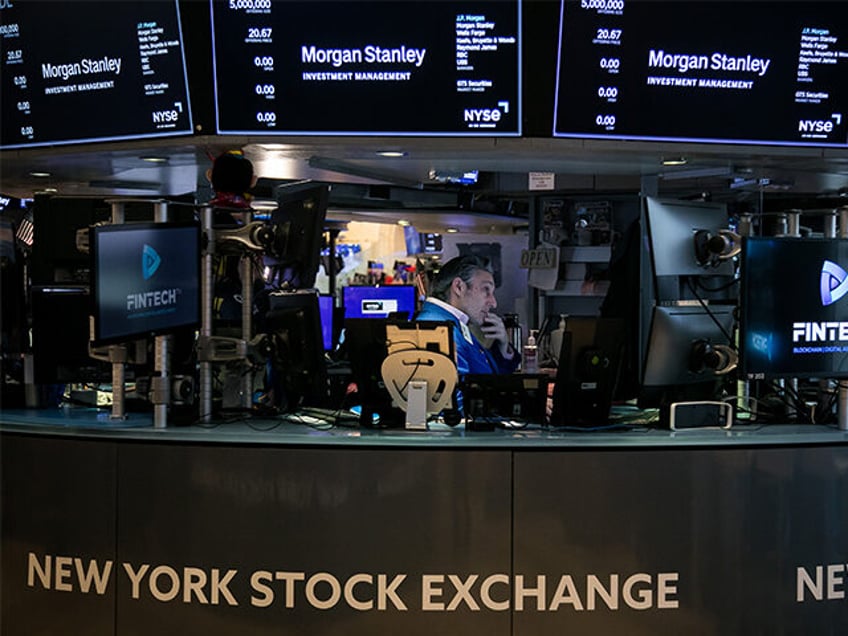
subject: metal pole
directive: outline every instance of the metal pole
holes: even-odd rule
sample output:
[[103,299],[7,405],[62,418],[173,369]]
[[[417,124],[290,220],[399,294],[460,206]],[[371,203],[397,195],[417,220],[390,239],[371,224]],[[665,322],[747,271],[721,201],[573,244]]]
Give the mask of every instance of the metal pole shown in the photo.
[[801,210],[794,209],[787,212],[787,234],[790,236],[800,237],[800,226]]
[[[742,379],[737,381],[737,409],[747,409],[750,421],[754,421],[757,419],[756,402],[752,402],[750,394],[750,381]],[[740,236],[752,236],[754,228],[753,225],[753,215],[749,214],[741,214],[739,220],[737,227],[737,231]],[[740,334],[737,329],[736,336],[736,345],[738,351]]]
[[753,236],[753,215],[748,213],[744,213],[740,215],[737,227],[738,234],[741,236]]
[[[213,207],[205,206],[200,210],[201,228],[206,237],[206,249],[201,258],[201,327],[199,340],[202,348],[206,347],[212,335],[213,260],[215,251],[215,240],[213,226]],[[199,419],[204,422],[210,422],[212,413],[212,363],[202,358],[199,364]]]
[[335,298],[337,281],[336,280],[337,275],[336,258],[337,238],[340,231],[330,228],[332,229],[327,230],[329,236],[328,243],[329,256],[328,263],[328,291],[331,297]]
[[[165,428],[167,423],[171,389],[170,384],[170,336],[156,336],[154,340],[154,354],[155,358],[154,375],[151,382],[152,398],[154,409],[154,428]],[[154,220],[158,223],[168,222],[168,207],[166,202],[161,201],[154,204]]]
[[[801,236],[800,230],[801,226],[801,210],[793,209],[788,211],[786,216],[787,220],[787,224],[786,231],[788,236],[797,237]],[[799,396],[799,381],[797,377],[788,379],[788,384],[791,389],[793,396]],[[790,407],[787,412],[787,416],[791,419],[797,419],[798,415],[798,409],[794,407]]]
[[[253,282],[253,266],[251,253],[247,252],[240,261],[240,275],[242,286],[242,338],[245,343],[249,343],[252,338]],[[242,406],[247,409],[252,408],[253,400],[253,375],[248,360],[243,360],[246,368],[242,378]],[[248,209],[245,213],[245,225],[249,224],[252,220],[252,214]]]
[[[125,388],[125,365],[127,358],[127,351],[125,345],[109,345],[108,350],[109,359],[112,370],[112,405],[110,419],[115,420],[121,420],[126,419]],[[120,201],[111,201],[111,222],[116,225],[125,223],[125,210],[124,203]]]

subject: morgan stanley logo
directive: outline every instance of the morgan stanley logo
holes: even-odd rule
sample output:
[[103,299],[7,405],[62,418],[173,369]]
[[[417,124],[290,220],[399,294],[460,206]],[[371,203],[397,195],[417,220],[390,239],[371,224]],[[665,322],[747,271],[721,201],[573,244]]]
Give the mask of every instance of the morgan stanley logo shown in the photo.
[[[158,269],[161,263],[161,258],[154,248],[144,243],[142,257],[142,271],[144,280],[149,280],[155,273]],[[842,272],[844,277],[846,273]]]

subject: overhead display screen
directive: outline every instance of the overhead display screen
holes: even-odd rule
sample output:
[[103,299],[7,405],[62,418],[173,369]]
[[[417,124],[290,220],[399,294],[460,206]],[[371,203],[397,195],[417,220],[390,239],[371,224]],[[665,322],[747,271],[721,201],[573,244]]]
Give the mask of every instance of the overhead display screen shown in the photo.
[[177,1],[86,1],[0,0],[0,47],[2,110],[0,114],[0,146],[10,148],[184,134],[193,132]]
[[705,0],[681,2],[648,0],[562,0],[555,112],[553,136],[838,147],[848,146],[848,11],[842,2],[789,1],[779,2]]
[[211,0],[213,26],[217,133],[254,134],[475,136],[518,136],[521,132],[520,76],[521,62],[520,29],[520,1],[483,2],[451,0],[419,1],[404,0],[368,1]]

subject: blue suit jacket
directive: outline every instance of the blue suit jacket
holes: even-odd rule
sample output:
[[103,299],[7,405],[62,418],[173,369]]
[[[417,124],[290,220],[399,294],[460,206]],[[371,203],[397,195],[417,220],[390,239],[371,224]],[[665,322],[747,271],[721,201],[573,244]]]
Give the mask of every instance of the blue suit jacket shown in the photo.
[[453,325],[453,336],[456,355],[457,370],[460,377],[467,374],[511,373],[516,369],[520,360],[516,353],[511,360],[504,359],[497,346],[487,350],[471,335],[472,342],[467,341],[463,334],[459,320],[451,313],[435,304],[425,301],[415,320],[440,321],[450,321]]

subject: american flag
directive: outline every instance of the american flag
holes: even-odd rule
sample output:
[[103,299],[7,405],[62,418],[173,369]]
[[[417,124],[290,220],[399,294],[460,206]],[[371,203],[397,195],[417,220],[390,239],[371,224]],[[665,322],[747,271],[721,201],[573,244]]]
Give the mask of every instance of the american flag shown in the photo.
[[32,222],[32,213],[28,211],[21,220],[17,228],[16,235],[17,239],[29,247],[32,246],[34,235],[34,226]]

